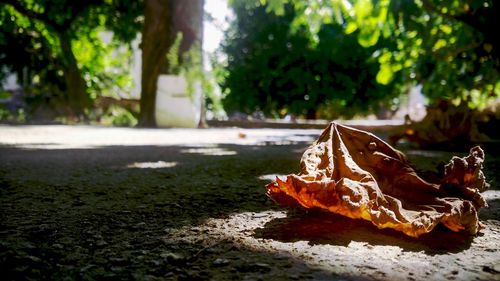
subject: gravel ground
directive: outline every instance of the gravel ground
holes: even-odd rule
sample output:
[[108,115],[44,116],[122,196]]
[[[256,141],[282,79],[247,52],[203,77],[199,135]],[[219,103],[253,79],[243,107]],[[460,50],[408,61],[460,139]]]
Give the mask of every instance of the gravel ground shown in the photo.
[[[486,154],[485,172],[493,188],[484,194],[490,207],[481,211],[480,217],[486,228],[477,236],[473,237],[439,228],[417,240],[391,230],[378,230],[368,222],[349,219],[317,211],[294,210],[288,212],[279,208],[264,195],[264,185],[276,176],[297,172],[300,157],[305,148],[319,135],[320,130],[248,129],[133,129],[80,126],[0,126],[0,275],[3,280],[118,280],[427,280],[500,280],[500,191],[497,184],[500,156],[494,151]],[[431,169],[446,160],[454,153],[416,150],[405,150],[410,160],[423,169]]]

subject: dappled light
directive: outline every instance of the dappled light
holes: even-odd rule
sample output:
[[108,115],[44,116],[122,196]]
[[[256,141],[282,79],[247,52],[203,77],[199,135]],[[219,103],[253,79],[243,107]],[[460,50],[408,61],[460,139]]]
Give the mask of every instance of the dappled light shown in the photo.
[[264,174],[266,175],[261,175],[257,177],[259,180],[272,181],[277,179],[275,178],[285,179],[286,177],[286,175],[282,174],[283,175],[273,174]]
[[185,153],[200,154],[205,155],[222,156],[235,155],[238,153],[235,151],[233,151],[221,148],[215,147],[209,147],[205,148],[192,148],[181,150],[181,153]]
[[154,162],[135,162],[126,166],[128,168],[150,169],[153,169],[170,168],[174,167],[179,163],[175,162],[169,162],[161,161],[158,161]]

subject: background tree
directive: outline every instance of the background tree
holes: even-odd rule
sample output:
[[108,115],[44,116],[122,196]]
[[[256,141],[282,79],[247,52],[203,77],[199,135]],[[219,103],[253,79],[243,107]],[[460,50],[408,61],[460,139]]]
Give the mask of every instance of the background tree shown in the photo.
[[[464,101],[471,109],[484,108],[489,102],[500,95],[499,72],[500,62],[498,36],[492,36],[492,27],[500,23],[497,16],[500,5],[491,1],[434,1],[410,2],[402,3],[393,2],[389,7],[396,24],[401,28],[393,33],[400,44],[397,49],[389,51],[383,50],[390,58],[387,63],[393,70],[393,65],[403,64],[400,70],[407,79],[423,85],[423,93],[432,101],[448,100],[457,104]],[[407,63],[401,58],[406,56]]]
[[[115,31],[115,38],[127,43],[134,39],[139,25],[137,9],[138,1],[103,1],[99,0],[83,1],[57,1],[51,0],[29,1],[5,0],[0,5],[1,27],[4,32],[0,40],[0,49],[7,69],[16,72],[22,83],[26,86],[31,85],[32,80],[43,87],[50,88],[48,92],[57,92],[69,106],[72,116],[83,117],[92,104],[91,98],[95,98],[96,94],[88,91],[89,87],[101,88],[107,80],[117,84],[121,83],[118,76],[105,73],[105,64],[109,65],[110,59],[105,60],[103,56],[110,55],[111,50],[104,47],[98,33],[106,27]],[[118,73],[116,67],[113,72]]]
[[250,113],[256,110],[262,110],[265,114],[277,117],[282,117],[289,113],[310,118],[336,118],[340,116],[351,117],[357,113],[368,113],[376,111],[382,104],[390,104],[398,92],[394,87],[394,83],[380,84],[375,81],[379,68],[379,62],[371,56],[376,49],[391,44],[387,41],[381,40],[374,46],[365,49],[357,40],[358,32],[347,34],[343,26],[333,21],[328,24],[321,24],[316,32],[311,32],[307,25],[296,21],[298,11],[292,5],[284,5],[280,15],[270,14],[266,12],[270,8],[257,2],[241,1],[232,1],[232,7],[236,16],[223,44],[223,50],[227,55],[227,70],[225,78],[221,85],[226,94],[223,100],[226,110]]
[[387,84],[393,81],[395,74],[400,74],[403,79],[398,83],[407,84],[423,84],[423,94],[433,102],[438,103],[442,100],[456,103],[464,102],[471,108],[481,108],[500,95],[499,72],[499,40],[494,27],[500,24],[499,14],[500,4],[490,0],[470,0],[466,1],[450,0],[443,1],[431,0],[418,1],[414,0],[393,1],[387,0],[376,1],[366,0],[343,1],[303,0],[261,0],[268,3],[268,10],[281,15],[285,4],[290,2],[298,11],[293,22],[307,24],[312,33],[317,33],[321,24],[334,21],[342,24],[347,34],[358,31],[358,42],[365,47],[375,46],[379,40],[391,39],[395,44],[379,48],[373,55],[382,63],[376,80],[381,84]]
[[[201,54],[201,47],[203,8],[203,0],[176,1],[172,0],[111,0],[71,1],[42,0],[38,1],[24,0],[7,0],[0,4],[0,18],[2,34],[0,38],[0,58],[5,68],[1,72],[12,71],[17,73],[21,83],[25,84],[25,91],[40,91],[48,94],[44,95],[51,100],[57,97],[70,106],[72,116],[84,117],[90,110],[94,99],[102,95],[106,88],[111,88],[117,91],[123,90],[124,84],[130,87],[131,81],[129,73],[130,61],[126,56],[118,55],[121,46],[129,46],[142,28],[142,72],[140,124],[144,126],[155,126],[155,107],[157,79],[162,69],[170,69],[165,63],[168,51],[175,41],[177,33],[181,33],[183,38],[175,60],[183,64],[188,50],[195,49]],[[103,31],[113,31],[112,48],[103,43],[101,36]],[[201,58],[197,66],[201,70]]]
[[70,104],[74,114],[83,115],[84,109],[90,107],[90,101],[86,91],[86,86],[72,49],[71,40],[75,38],[75,28],[79,24],[75,24],[89,13],[89,10],[92,6],[97,4],[96,1],[81,1],[73,5],[66,5],[60,1],[40,1],[36,3],[29,1],[6,0],[3,4],[8,4],[16,10],[16,12],[34,21],[38,21],[42,23],[48,32],[52,34],[57,42],[57,46],[59,50],[58,55],[59,62],[63,72]]

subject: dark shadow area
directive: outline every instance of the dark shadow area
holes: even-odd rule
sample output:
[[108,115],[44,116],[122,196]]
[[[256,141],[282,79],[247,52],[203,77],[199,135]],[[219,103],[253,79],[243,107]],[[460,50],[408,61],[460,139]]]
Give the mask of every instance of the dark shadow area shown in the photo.
[[[61,279],[67,277],[78,279],[148,279],[143,276],[174,277],[187,280],[210,279],[210,275],[204,275],[203,268],[189,269],[192,261],[180,264],[167,253],[183,253],[187,256],[197,254],[202,245],[179,245],[177,241],[168,241],[168,230],[197,225],[211,218],[224,217],[232,213],[251,211],[255,212],[277,208],[264,194],[266,181],[257,179],[259,175],[290,172],[298,169],[298,159],[307,142],[283,146],[266,145],[134,146],[115,146],[92,148],[64,149],[45,149],[9,147],[0,147],[0,272],[8,279]],[[163,168],[138,168],[129,166],[135,163],[155,163],[159,162],[176,163]],[[250,250],[241,249],[239,254],[251,256]],[[272,253],[260,253],[255,255],[273,257]],[[264,266],[261,270],[263,275],[268,269]],[[139,276],[130,276],[133,271]],[[230,274],[226,280],[231,280]]]
[[[50,216],[50,213],[36,212],[31,208],[41,208],[48,211],[66,210],[56,216],[68,216],[72,212],[99,213],[108,213],[120,218],[122,212],[152,212],[167,213],[171,216],[182,215],[184,220],[168,219],[168,224],[180,224],[201,222],[207,218],[237,212],[266,210],[275,205],[264,194],[267,181],[258,179],[259,175],[272,174],[284,174],[298,170],[298,159],[308,143],[299,143],[285,146],[263,145],[225,145],[175,146],[162,147],[158,146],[116,146],[92,148],[64,149],[48,149],[0,147],[0,175],[2,175],[2,186],[0,190],[2,215],[9,216],[9,210],[24,209],[36,216]],[[172,165],[156,168],[154,164],[164,162]],[[138,163],[145,163],[145,168],[133,167]],[[148,168],[148,163],[152,163],[153,168]],[[39,205],[38,202],[47,202]]]
[[[266,276],[279,276],[279,280],[347,280],[366,281],[374,279],[367,276],[355,276],[335,273],[324,269],[314,268],[297,258],[284,254],[259,251],[238,246],[234,242],[226,240],[213,242],[213,246],[188,243],[176,240],[164,241],[156,243],[142,244],[134,244],[127,248],[118,248],[118,244],[102,246],[92,250],[77,246],[75,252],[62,252],[58,249],[53,247],[27,246],[11,250],[6,243],[0,242],[0,251],[2,280],[39,280],[43,279],[58,280],[267,280]],[[146,234],[146,238],[152,239]]]
[[397,246],[406,251],[418,252],[423,251],[429,255],[435,255],[453,253],[457,253],[469,248],[474,237],[463,233],[457,233],[447,229],[443,226],[438,225],[431,233],[425,234],[417,238],[412,238],[392,229],[378,229],[368,221],[352,219],[338,215],[324,212],[320,210],[311,210],[309,211],[296,211],[290,212],[286,218],[278,218],[269,222],[262,228],[255,230],[254,237],[259,238],[271,239],[283,242],[307,241],[310,245],[326,244],[344,246],[348,246],[351,241],[364,242],[373,246],[380,245]]

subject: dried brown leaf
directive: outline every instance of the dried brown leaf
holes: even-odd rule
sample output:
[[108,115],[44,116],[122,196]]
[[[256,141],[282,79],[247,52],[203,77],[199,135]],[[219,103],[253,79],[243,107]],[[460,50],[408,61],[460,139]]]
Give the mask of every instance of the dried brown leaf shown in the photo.
[[306,208],[317,207],[352,218],[361,218],[370,221],[379,228],[392,228],[414,237],[430,232],[439,222],[454,231],[465,231],[475,235],[480,227],[477,213],[479,208],[485,207],[486,203],[479,192],[484,191],[487,187],[484,176],[481,170],[484,159],[484,153],[480,147],[472,148],[469,156],[463,158],[453,157],[445,168],[445,175],[440,183],[429,183],[418,176],[403,154],[372,134],[332,122],[323,132],[317,141],[307,149],[301,160],[301,172],[297,175],[288,175],[285,181],[279,179],[267,185],[267,195],[280,205],[294,207],[300,205]]

